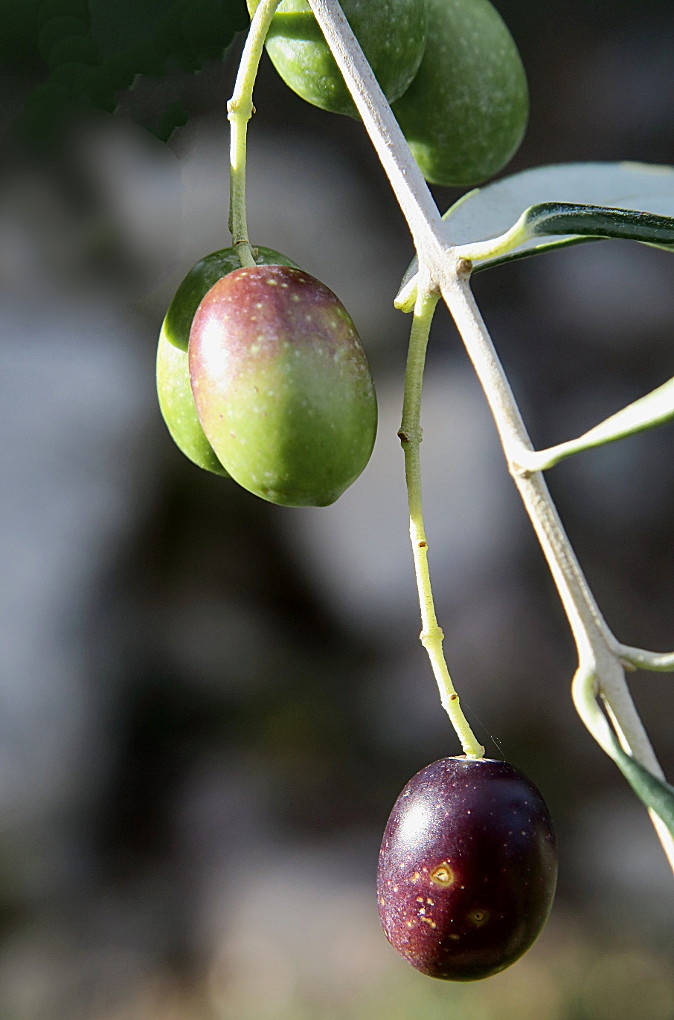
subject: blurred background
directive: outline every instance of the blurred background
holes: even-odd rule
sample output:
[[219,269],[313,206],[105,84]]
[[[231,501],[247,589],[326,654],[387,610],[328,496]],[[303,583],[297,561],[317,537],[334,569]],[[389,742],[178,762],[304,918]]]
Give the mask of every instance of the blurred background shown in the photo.
[[[508,972],[471,986],[424,979],[398,957],[380,931],[374,896],[377,850],[388,812],[406,779],[432,759],[459,752],[419,642],[398,429],[408,320],[391,306],[412,251],[405,225],[360,124],[308,107],[285,87],[264,57],[248,149],[251,239],[280,250],[332,287],[351,312],[370,356],[382,419],[372,462],[336,505],[322,510],[276,508],[193,466],[174,448],[158,414],[153,361],[162,316],[181,278],[200,256],[228,244],[227,110],[246,21],[244,4],[2,0],[0,218],[1,525],[0,532],[0,1016],[18,1020],[522,1020],[668,1020],[674,1013],[672,878],[645,812],[575,717],[568,692],[576,656],[554,588],[505,467],[486,406],[447,314],[439,312],[432,334],[423,417],[425,497],[435,594],[450,668],[486,754],[509,759],[539,785],[555,818],[560,852],[560,888],[551,920],[536,946]],[[669,255],[625,241],[582,246],[476,276],[474,287],[534,439],[540,447],[576,434],[674,374],[674,263]],[[498,2],[523,54],[533,98],[529,133],[507,172],[569,159],[674,162],[674,11],[670,2]],[[673,434],[670,426],[573,459],[549,472],[549,485],[602,608],[621,640],[660,649],[674,647]],[[666,771],[674,774],[669,677],[635,673],[632,689]],[[443,210],[460,192],[433,188]],[[94,102],[73,106],[74,81]]]

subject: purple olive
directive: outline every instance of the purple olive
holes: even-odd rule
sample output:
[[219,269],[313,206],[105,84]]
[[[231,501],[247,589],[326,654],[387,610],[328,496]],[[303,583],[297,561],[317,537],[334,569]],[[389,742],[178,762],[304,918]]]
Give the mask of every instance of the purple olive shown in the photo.
[[403,789],[390,813],[380,850],[377,889],[380,917],[387,939],[417,970],[432,977],[460,981],[474,980],[493,975],[516,961],[537,939],[551,910],[557,879],[557,856],[554,833],[547,806],[535,786],[518,770],[504,761],[450,757],[434,762],[416,774]]

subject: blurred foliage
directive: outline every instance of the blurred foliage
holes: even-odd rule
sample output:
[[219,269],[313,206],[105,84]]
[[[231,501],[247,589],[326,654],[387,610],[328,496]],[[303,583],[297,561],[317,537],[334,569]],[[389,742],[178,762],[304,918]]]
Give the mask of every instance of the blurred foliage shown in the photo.
[[28,72],[39,80],[30,92],[16,126],[22,136],[32,142],[49,143],[73,117],[97,110],[116,111],[121,93],[136,87],[142,77],[156,79],[155,109],[142,122],[143,126],[164,141],[187,120],[187,114],[170,87],[162,87],[176,71],[197,72],[209,61],[221,59],[235,36],[249,21],[243,0],[100,0],[5,0],[0,41],[0,59],[7,70]]
[[309,993],[295,998],[285,1011],[271,1010],[265,1014],[263,997],[235,1001],[215,1016],[218,1020],[258,1020],[265,1015],[274,1020],[447,1020],[615,1020],[632,1020],[635,1016],[654,1020],[670,1020],[674,1006],[674,994],[669,963],[664,953],[653,952],[617,942],[593,941],[559,930],[547,953],[531,954],[514,968],[486,982],[460,983],[427,980],[403,968],[388,975],[386,980],[362,990],[346,1002],[338,1004]]
[[[164,141],[189,118],[186,109],[175,96],[170,79],[177,72],[198,73],[209,61],[221,59],[235,36],[249,24],[245,0],[106,0],[1,0],[0,63],[6,73],[27,75],[34,81],[15,126],[22,138],[43,145],[59,137],[65,125],[88,111],[117,111],[121,96],[149,77],[155,86],[152,111],[127,110],[143,127]],[[496,5],[517,34],[526,31],[537,18],[547,17],[545,10],[501,0]],[[637,6],[627,0],[620,3],[597,0],[590,4],[571,1],[564,5],[564,18],[573,19],[603,6],[610,13]],[[665,7],[665,0],[653,0],[638,7]]]

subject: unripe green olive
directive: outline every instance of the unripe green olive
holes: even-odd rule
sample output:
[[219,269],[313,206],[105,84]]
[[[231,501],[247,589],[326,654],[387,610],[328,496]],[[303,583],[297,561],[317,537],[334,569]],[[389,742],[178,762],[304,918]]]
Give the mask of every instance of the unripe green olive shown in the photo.
[[[283,0],[273,18],[267,39],[266,48],[276,69],[287,85],[308,102],[331,112],[358,116],[355,106],[328,46],[306,0]],[[426,0],[342,0],[341,6],[389,102],[401,96],[413,80],[421,61],[426,41]],[[247,0],[249,11],[252,16],[260,0]]]
[[[195,264],[180,284],[166,314],[159,337],[156,365],[156,381],[160,409],[168,430],[177,446],[189,459],[202,468],[224,476],[229,474],[219,460],[204,433],[196,412],[190,381],[187,349],[190,329],[195,312],[202,298],[215,282],[241,266],[236,249],[231,247],[210,253]],[[296,265],[287,257],[272,249],[259,247],[254,249],[254,256],[259,264],[271,264]]]
[[370,457],[376,433],[377,411],[375,394],[364,350],[349,314],[331,290],[307,273],[290,267],[275,265],[240,268],[221,279],[205,295],[194,317],[188,346],[192,391],[201,425],[220,462],[240,485],[264,499],[286,506],[323,506],[332,503],[360,474]]
[[170,342],[167,337],[163,325],[159,338],[156,363],[156,379],[159,404],[162,416],[172,438],[178,447],[192,462],[209,471],[226,476],[228,472],[221,464],[206,437],[198,419],[190,383],[188,353]]
[[465,186],[477,183],[496,173],[509,161],[521,142],[528,118],[528,92],[525,74],[517,48],[500,15],[488,0],[428,0],[428,38],[425,53],[416,77],[404,95],[393,104],[393,110],[418,164],[427,180],[436,184]]

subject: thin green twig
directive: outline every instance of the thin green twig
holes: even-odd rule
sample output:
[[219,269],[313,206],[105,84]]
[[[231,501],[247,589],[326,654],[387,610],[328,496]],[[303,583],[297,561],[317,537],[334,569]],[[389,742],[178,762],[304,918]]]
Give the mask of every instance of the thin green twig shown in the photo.
[[443,653],[443,632],[436,618],[428,561],[428,545],[423,516],[420,453],[422,434],[420,419],[423,376],[429,332],[439,295],[429,293],[419,288],[410,335],[401,426],[398,434],[404,451],[410,523],[410,535],[420,607],[422,627],[420,639],[428,655],[439,690],[441,702],[450,719],[467,758],[480,758],[484,756],[484,749],[475,736],[464,714]]
[[246,204],[246,171],[247,127],[254,110],[252,94],[265,41],[270,24],[280,0],[261,0],[254,14],[241,58],[232,96],[227,105],[228,117],[230,124],[230,198],[229,229],[242,266],[256,265],[248,235]]

